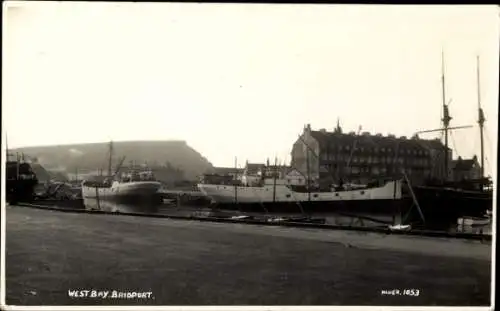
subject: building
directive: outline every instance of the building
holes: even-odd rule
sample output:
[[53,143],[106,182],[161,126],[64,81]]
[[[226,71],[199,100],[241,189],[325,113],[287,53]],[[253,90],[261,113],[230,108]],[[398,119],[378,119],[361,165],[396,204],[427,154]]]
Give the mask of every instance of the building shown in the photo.
[[244,169],[239,168],[223,167],[214,167],[214,173],[212,174],[224,176],[230,176],[234,178],[232,179],[236,179],[240,180],[243,173]]
[[[352,133],[344,134],[339,124],[333,132],[328,132],[324,129],[315,132],[309,124],[305,126],[302,134],[292,147],[292,166],[313,180],[317,181],[320,186],[325,187],[340,181],[365,184],[374,179],[389,178],[401,178],[404,171],[413,184],[421,184],[427,179],[440,179],[445,178],[445,146],[438,140],[423,140],[415,136],[410,139],[403,137],[398,138],[393,135],[383,136],[379,134],[373,135],[367,132],[360,134]],[[452,152],[448,147],[448,162],[451,167]]]
[[451,165],[452,167],[452,179],[455,181],[469,180],[480,179],[481,177],[481,168],[476,156],[471,159],[462,159],[460,156],[457,160],[453,160]]

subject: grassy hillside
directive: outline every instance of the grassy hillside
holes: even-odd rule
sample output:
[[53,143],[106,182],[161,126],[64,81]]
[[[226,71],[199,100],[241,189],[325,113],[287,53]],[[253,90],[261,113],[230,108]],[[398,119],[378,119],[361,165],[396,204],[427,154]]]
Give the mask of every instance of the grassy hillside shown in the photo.
[[[126,157],[124,165],[128,165],[131,161],[135,161],[137,164],[146,163],[150,166],[158,166],[170,163],[172,167],[180,169],[184,171],[185,178],[192,180],[198,178],[196,177],[213,168],[212,164],[198,152],[192,148],[184,141],[130,141],[126,142],[114,142],[113,145],[114,150],[113,167],[116,166],[120,158],[124,156]],[[22,152],[31,157],[37,158],[39,163],[44,166],[47,170],[58,168],[65,168],[66,172],[74,172],[76,169],[81,170],[95,170],[100,169],[107,170],[109,150],[109,143],[94,143],[92,144],[82,144],[51,146],[28,147],[12,150],[12,152]]]

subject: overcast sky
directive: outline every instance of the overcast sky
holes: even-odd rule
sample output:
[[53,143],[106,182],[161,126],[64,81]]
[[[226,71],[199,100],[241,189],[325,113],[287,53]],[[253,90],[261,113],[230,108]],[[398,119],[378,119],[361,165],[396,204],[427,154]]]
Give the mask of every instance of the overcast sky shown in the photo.
[[[268,157],[289,161],[291,146],[307,122],[315,129],[333,129],[339,117],[345,131],[356,130],[361,125],[364,131],[410,136],[418,130],[440,128],[441,108],[441,50],[445,56],[447,98],[451,99],[452,126],[475,125],[473,129],[458,130],[452,133],[451,145],[463,158],[479,153],[479,132],[477,126],[476,55],[481,59],[481,97],[487,120],[485,140],[488,171],[495,160],[498,99],[499,12],[496,6],[406,6],[213,4],[137,3],[29,3],[4,10],[3,40],[4,45],[2,114],[10,148],[22,146],[147,139],[154,140],[183,139],[217,166],[233,166],[235,156],[242,166],[245,160],[263,162]],[[429,139],[440,136],[428,133]]]

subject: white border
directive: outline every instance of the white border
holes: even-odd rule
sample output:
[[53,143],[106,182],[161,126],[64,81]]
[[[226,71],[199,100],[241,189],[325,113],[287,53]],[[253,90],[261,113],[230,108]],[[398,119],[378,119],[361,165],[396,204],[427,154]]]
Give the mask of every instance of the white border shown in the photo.
[[[497,156],[492,160],[493,200],[492,250],[491,267],[491,307],[427,307],[423,306],[405,307],[373,306],[267,306],[139,306],[39,306],[9,306],[5,305],[6,295],[5,267],[6,215],[5,191],[1,190],[1,206],[0,210],[1,228],[0,237],[1,241],[0,280],[0,306],[6,310],[95,310],[206,310],[295,310],[304,310],[304,309],[317,311],[328,310],[385,310],[475,310],[494,310],[495,302],[495,285],[496,262],[494,259],[496,256],[496,251],[497,191]],[[3,7],[4,17],[9,7],[22,7],[28,5],[48,5],[58,3],[49,1],[40,3],[29,1],[5,1],[2,3]],[[6,136],[6,132],[4,126],[2,125],[2,136],[1,151],[2,155],[1,172],[1,177],[3,188],[5,184],[5,166],[6,152],[4,143]],[[492,147],[496,147],[495,152],[498,152],[498,134],[493,137]],[[80,2],[69,2],[75,4],[83,4]],[[4,118],[4,114],[2,112],[2,123]],[[499,96],[497,92],[497,102]]]

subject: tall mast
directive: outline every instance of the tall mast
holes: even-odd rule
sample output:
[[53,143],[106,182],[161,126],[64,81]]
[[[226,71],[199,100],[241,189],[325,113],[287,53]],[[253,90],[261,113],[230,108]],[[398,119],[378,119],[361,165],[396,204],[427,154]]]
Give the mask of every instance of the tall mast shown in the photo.
[[113,143],[114,142],[110,141],[109,146],[109,151],[108,168],[108,176],[109,178],[112,174],[112,163],[113,147]]
[[238,192],[237,177],[238,173],[237,162],[237,157],[235,157],[235,167],[234,184],[234,203],[237,204],[238,202]]
[[445,156],[444,162],[445,176],[445,180],[449,179],[448,178],[448,138],[449,124],[452,118],[450,117],[449,112],[448,106],[446,103],[445,81],[444,60],[444,54],[442,51],[442,94],[443,114],[443,118],[442,120],[444,129],[445,147],[444,157]]
[[273,204],[276,200],[276,181],[278,172],[277,165],[277,157],[275,157],[274,169],[273,180]]
[[480,83],[480,75],[479,56],[477,56],[477,90],[478,112],[478,121],[480,132],[480,145],[481,151],[480,149],[481,165],[480,169],[481,171],[481,179],[484,175],[484,139],[483,135],[485,118],[484,115],[483,111],[481,107]]
[[306,148],[306,156],[307,174],[307,184],[308,198],[308,202],[312,201],[311,200],[310,182],[310,170],[309,153],[309,148]]

